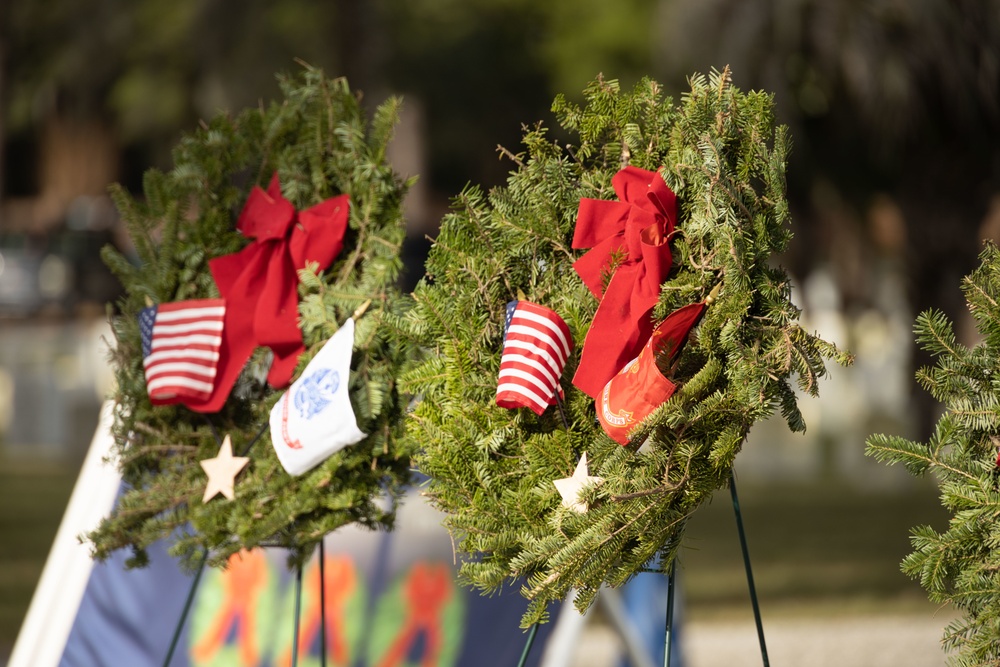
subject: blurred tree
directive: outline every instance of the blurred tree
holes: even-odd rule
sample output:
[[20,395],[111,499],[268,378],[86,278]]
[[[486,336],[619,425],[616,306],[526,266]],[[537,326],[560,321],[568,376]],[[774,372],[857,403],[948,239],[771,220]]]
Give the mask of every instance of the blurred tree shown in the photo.
[[294,69],[294,56],[347,77],[375,103],[392,91],[420,101],[426,118],[430,159],[424,178],[434,190],[451,196],[469,182],[500,184],[513,165],[493,158],[497,143],[518,151],[522,124],[550,119],[545,111],[557,91],[579,102],[584,84],[599,72],[628,85],[648,74],[681,91],[688,73],[731,64],[738,86],[774,91],[780,120],[790,125],[795,142],[789,170],[789,197],[798,222],[788,265],[801,278],[820,262],[832,265],[849,309],[880,306],[871,267],[905,264],[911,312],[934,306],[956,317],[963,306],[952,285],[972,268],[990,201],[1000,189],[1000,7],[994,0],[633,0],[605,4],[592,0],[420,0],[337,0],[331,3],[302,0],[104,0],[100,2],[9,0],[0,7],[1,102],[8,134],[31,126],[51,110],[113,122],[120,142],[144,148],[139,165],[164,164],[178,129],[225,108],[235,109],[275,95],[274,71]]
[[[936,307],[957,318],[965,309],[959,292],[953,287],[975,264],[990,208],[1000,190],[1000,3],[989,0],[855,0],[830,3],[819,0],[665,0],[660,3],[657,62],[679,81],[685,71],[729,62],[742,85],[775,91],[780,118],[790,125],[795,142],[789,169],[789,197],[799,222],[790,265],[801,278],[820,262],[832,265],[848,310],[887,306],[876,272],[888,264],[905,274],[910,312]],[[915,391],[923,433],[929,430],[937,407],[927,394]],[[917,350],[917,365],[930,362],[925,353]]]
[[428,130],[434,151],[430,176],[437,188],[453,195],[469,182],[500,184],[514,165],[509,162],[484,160],[499,144],[517,153],[523,126],[548,117],[547,110],[555,94],[560,93],[580,102],[585,85],[601,72],[629,86],[650,73],[654,38],[655,3],[644,0],[624,0],[614,3],[591,0],[554,0],[542,3],[525,0],[382,0],[378,5],[386,36],[386,75],[394,89],[419,97],[427,108]]
[[[876,227],[863,228],[870,205],[884,192],[900,207],[906,226],[908,271],[914,308],[943,307],[953,314],[962,302],[953,285],[973,266],[978,250],[978,233],[991,199],[1000,189],[1000,4],[987,0],[855,0],[833,3],[816,0],[679,0],[660,4],[657,60],[678,80],[684,72],[711,64],[730,63],[743,85],[775,91],[783,121],[790,124],[796,147],[789,172],[793,197],[808,219],[843,225],[846,216],[828,214],[838,198],[853,211],[855,247],[869,259],[886,250]],[[837,258],[837,248],[830,248],[849,305],[865,304],[872,297],[866,276],[849,274],[873,263]],[[800,266],[817,261],[816,250],[843,238],[843,231],[819,227],[804,230],[807,243],[798,245]]]
[[179,130],[222,109],[238,109],[278,95],[275,71],[293,69],[295,56],[334,71],[341,53],[331,47],[338,34],[338,16],[346,2],[322,3],[304,0],[105,0],[101,2],[9,0],[2,11],[7,38],[4,108],[9,133],[37,126],[51,115],[101,122],[115,127],[118,141],[160,147],[160,163]]

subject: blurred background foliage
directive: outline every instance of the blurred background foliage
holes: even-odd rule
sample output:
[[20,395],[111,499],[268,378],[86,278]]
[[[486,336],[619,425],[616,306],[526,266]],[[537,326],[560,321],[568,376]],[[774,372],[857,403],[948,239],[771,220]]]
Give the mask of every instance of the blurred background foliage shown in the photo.
[[[180,131],[219,110],[254,105],[275,95],[274,72],[293,69],[295,57],[345,76],[374,103],[391,93],[402,93],[420,108],[427,151],[424,180],[440,200],[456,192],[467,182],[493,184],[503,179],[508,166],[493,157],[497,143],[516,149],[522,124],[546,118],[549,102],[558,91],[573,97],[599,72],[628,84],[647,74],[680,92],[689,73],[730,64],[738,86],[772,91],[795,142],[789,182],[791,200],[801,215],[793,262],[800,271],[818,261],[831,262],[848,307],[867,302],[867,258],[902,248],[914,309],[935,305],[954,311],[956,280],[970,269],[980,240],[998,226],[995,197],[1000,171],[1000,4],[987,0],[628,0],[612,3],[589,0],[349,0],[97,0],[9,0],[3,5],[0,38],[3,135],[17,139],[35,135],[53,116],[103,125],[124,157],[113,177],[133,185],[147,165],[168,165],[169,149]],[[20,169],[6,159],[5,171]]]

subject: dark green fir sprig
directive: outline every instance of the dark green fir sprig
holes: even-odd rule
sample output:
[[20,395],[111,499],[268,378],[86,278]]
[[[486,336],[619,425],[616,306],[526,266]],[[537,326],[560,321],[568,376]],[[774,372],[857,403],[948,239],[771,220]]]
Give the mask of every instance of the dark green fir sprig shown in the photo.
[[[421,399],[409,421],[408,434],[419,448],[418,467],[429,476],[426,492],[448,515],[447,523],[466,558],[461,570],[467,582],[488,592],[520,579],[529,604],[524,626],[546,618],[546,607],[575,588],[580,609],[590,606],[602,583],[619,586],[655,560],[666,569],[675,557],[687,518],[717,489],[727,484],[735,458],[751,426],[779,410],[795,432],[805,430],[791,377],[805,393],[816,394],[826,357],[846,365],[851,357],[798,326],[799,310],[791,303],[789,276],[772,262],[790,238],[784,180],[787,139],[783,128],[774,126],[771,96],[758,92],[743,93],[732,85],[728,71],[691,78],[691,90],[676,104],[650,79],[625,92],[616,81],[598,79],[587,88],[583,107],[558,97],[552,109],[571,143],[556,142],[541,123],[525,132],[521,153],[504,152],[515,164],[506,185],[488,192],[470,186],[456,198],[430,253],[426,278],[417,287],[402,329],[427,350],[426,359],[403,375],[401,386]],[[722,289],[681,358],[675,376],[680,390],[634,433],[631,447],[618,446],[597,424],[593,399],[570,385],[584,340],[598,304],[571,266],[582,253],[571,246],[580,198],[613,199],[612,178],[625,164],[659,171],[679,199],[678,231],[672,242],[673,265],[654,312],[657,323],[680,306],[705,299],[717,285]],[[539,417],[527,409],[507,410],[495,404],[506,303],[521,292],[527,300],[552,308],[565,319],[578,346],[562,376],[568,431],[554,406]],[[562,507],[553,480],[570,476],[583,452],[588,453],[591,474],[606,480],[584,494],[590,511],[581,514]]]
[[[235,115],[220,114],[181,140],[174,152],[174,169],[146,173],[143,197],[134,198],[118,187],[112,193],[138,253],[136,263],[108,248],[103,255],[128,290],[112,323],[116,342],[111,358],[117,379],[115,418],[116,458],[128,488],[114,510],[89,537],[97,557],[104,558],[117,549],[131,548],[135,565],[145,562],[145,548],[157,539],[173,537],[173,552],[192,562],[207,548],[210,563],[221,563],[236,551],[265,544],[291,548],[293,560],[302,560],[325,534],[350,522],[373,528],[391,528],[397,499],[410,474],[411,452],[400,438],[406,402],[395,387],[398,370],[411,351],[406,342],[390,335],[384,321],[401,306],[395,283],[401,267],[399,251],[404,235],[401,205],[408,186],[386,164],[385,151],[397,119],[399,100],[391,99],[378,108],[369,122],[345,80],[326,78],[321,71],[306,67],[299,75],[280,78],[283,100]],[[350,198],[350,217],[343,250],[328,269],[318,273],[314,264],[299,272],[300,321],[306,347],[296,375],[348,317],[369,302],[357,323],[349,389],[358,424],[368,438],[338,452],[299,478],[283,471],[274,453],[267,427],[270,409],[281,395],[263,382],[271,354],[259,347],[220,413],[201,415],[180,406],[151,406],[146,392],[137,315],[147,304],[219,296],[206,262],[215,257],[241,250],[249,241],[235,230],[235,222],[253,185],[264,187],[277,171],[284,195],[299,210],[345,192]],[[202,503],[206,479],[198,461],[216,456],[227,433],[238,456],[246,449],[251,462],[237,478],[234,501],[218,498]]]
[[1000,464],[1000,281],[1000,250],[990,242],[981,254],[981,265],[963,281],[962,288],[981,340],[971,348],[958,342],[951,321],[940,311],[930,310],[919,315],[914,328],[918,344],[937,359],[936,366],[919,368],[915,378],[945,408],[928,442],[915,442],[898,436],[874,435],[868,439],[867,453],[883,462],[903,465],[916,476],[932,474],[939,483],[941,503],[953,516],[943,532],[928,526],[916,526],[910,534],[914,551],[902,561],[902,571],[920,582],[933,602],[954,605],[963,615],[945,628],[943,647],[952,652],[948,663],[957,667],[1000,665]]

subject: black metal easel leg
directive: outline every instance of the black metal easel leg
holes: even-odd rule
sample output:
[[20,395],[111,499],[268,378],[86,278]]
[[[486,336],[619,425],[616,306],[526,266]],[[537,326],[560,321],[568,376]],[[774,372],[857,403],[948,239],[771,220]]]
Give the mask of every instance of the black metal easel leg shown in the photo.
[[163,663],[163,667],[169,667],[187,617],[201,576],[205,568],[209,550],[205,549],[193,579],[179,620],[174,632],[167,654]]
[[671,563],[668,575],[667,601],[665,631],[665,646],[663,667],[670,667],[673,644],[673,628],[674,604],[676,583],[675,576],[675,567],[676,561]]
[[746,572],[749,590],[764,667],[769,667],[769,662],[760,612],[754,582],[739,502],[736,488],[735,475],[731,472],[730,488]]

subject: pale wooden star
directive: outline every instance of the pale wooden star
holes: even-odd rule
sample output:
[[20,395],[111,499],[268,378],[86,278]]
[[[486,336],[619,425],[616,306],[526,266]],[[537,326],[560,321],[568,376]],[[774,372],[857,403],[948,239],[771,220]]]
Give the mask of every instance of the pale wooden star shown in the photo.
[[201,466],[208,476],[208,480],[203,498],[203,504],[220,493],[231,501],[234,497],[234,489],[235,477],[249,462],[249,457],[234,457],[230,437],[227,433],[224,439],[218,457],[212,458],[200,461]]
[[585,451],[580,459],[574,472],[571,477],[554,480],[554,484],[562,498],[562,505],[573,511],[580,513],[586,513],[588,509],[587,504],[580,499],[580,494],[586,484],[603,484],[604,478],[588,475],[588,468],[587,455]]

